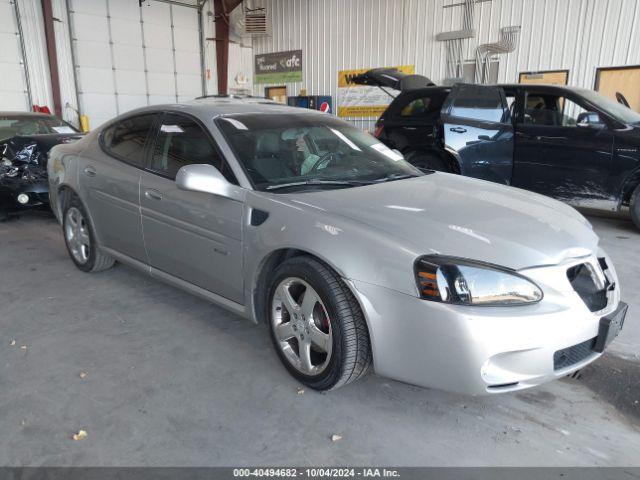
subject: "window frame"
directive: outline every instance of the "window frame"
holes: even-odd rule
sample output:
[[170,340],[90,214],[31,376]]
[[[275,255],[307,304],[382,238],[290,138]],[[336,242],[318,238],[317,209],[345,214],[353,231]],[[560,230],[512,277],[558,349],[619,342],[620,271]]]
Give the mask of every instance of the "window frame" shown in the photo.
[[492,120],[466,117],[458,115],[453,112],[456,100],[460,97],[457,91],[456,93],[452,98],[451,93],[447,98],[444,108],[446,123],[457,123],[480,126],[489,125],[505,125],[513,127],[514,123],[514,120],[506,99],[506,91],[504,87],[500,85],[488,85],[466,84],[459,84],[457,85],[491,89],[495,89],[499,96],[502,105],[503,115],[506,111],[509,115],[508,120]]
[[[220,147],[202,121],[193,115],[182,111],[178,111],[170,109],[167,109],[158,111],[159,115],[155,123],[152,135],[153,139],[148,142],[147,149],[146,160],[144,170],[148,172],[169,180],[174,181],[176,177],[163,173],[163,171],[151,168],[153,157],[153,153],[160,134],[160,126],[165,115],[174,115],[182,117],[195,123],[204,133],[205,137],[209,142],[215,152],[222,160],[222,168],[226,164],[228,169],[234,180],[234,182],[228,180],[232,185],[241,187],[238,177],[231,166],[229,161],[222,151]],[[224,176],[223,170],[219,172]]]
[[[98,138],[98,142],[102,151],[111,158],[113,158],[121,162],[138,169],[145,170],[148,163],[149,149],[149,145],[153,136],[154,138],[154,132],[157,128],[158,119],[161,115],[162,111],[148,111],[134,114],[123,118],[116,119],[101,129]],[[117,154],[104,144],[104,136],[107,131],[126,121],[145,116],[151,116],[155,117],[152,122],[143,148],[143,158],[141,164],[137,164],[132,162],[128,159]]]
[[429,98],[433,104],[434,99],[437,99],[441,94],[442,98],[437,117],[441,116],[446,105],[451,89],[450,87],[424,87],[426,88],[399,94],[392,102],[380,118],[389,121],[399,123],[405,123],[409,122],[416,123],[421,123],[430,125],[436,122],[429,122],[429,116],[401,116],[402,110],[412,102],[420,98]]
[[517,122],[518,127],[535,128],[577,128],[573,126],[561,125],[544,125],[525,123],[524,119],[527,97],[531,94],[543,96],[554,96],[567,99],[586,111],[598,113],[601,120],[606,129],[610,129],[615,128],[612,122],[616,122],[607,113],[596,107],[586,99],[568,89],[564,89],[560,88],[556,89],[543,86],[538,86],[531,84],[533,88],[521,88],[521,95],[520,93],[521,102],[520,115]]
[[[400,108],[398,112],[398,116],[403,119],[413,119],[426,118],[429,116],[425,112],[430,112],[434,111],[433,109],[429,110],[429,108],[433,102],[433,97],[421,95],[413,98],[401,108]],[[412,115],[414,114],[403,115],[404,110],[417,101],[422,101],[424,108],[421,115]],[[423,104],[425,99],[428,99],[429,101],[428,105]]]

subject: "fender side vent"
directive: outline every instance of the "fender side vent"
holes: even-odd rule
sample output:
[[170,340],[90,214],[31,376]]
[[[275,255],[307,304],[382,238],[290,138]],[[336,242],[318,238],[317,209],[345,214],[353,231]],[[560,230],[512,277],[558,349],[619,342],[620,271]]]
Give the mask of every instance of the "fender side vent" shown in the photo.
[[269,213],[265,211],[257,209],[252,209],[251,214],[250,220],[250,224],[253,226],[259,226],[263,224],[268,218],[269,217]]

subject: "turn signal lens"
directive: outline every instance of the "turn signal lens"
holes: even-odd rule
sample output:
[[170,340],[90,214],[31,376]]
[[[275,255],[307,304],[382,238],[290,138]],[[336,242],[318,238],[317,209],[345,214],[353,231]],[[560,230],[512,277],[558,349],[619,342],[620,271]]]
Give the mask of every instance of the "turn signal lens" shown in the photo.
[[426,300],[464,305],[502,306],[511,305],[521,305],[539,302],[543,297],[543,293],[537,285],[525,277],[510,269],[490,264],[460,258],[435,255],[430,255],[417,259],[415,266],[416,282],[422,298]]

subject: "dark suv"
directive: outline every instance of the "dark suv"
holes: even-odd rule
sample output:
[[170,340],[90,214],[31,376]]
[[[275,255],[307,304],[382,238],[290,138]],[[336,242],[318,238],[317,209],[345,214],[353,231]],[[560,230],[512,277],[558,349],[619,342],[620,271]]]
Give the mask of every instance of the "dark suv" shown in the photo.
[[[591,90],[564,86],[524,84],[496,85],[491,86],[458,84],[451,87],[427,86],[430,82],[424,77],[422,84],[414,78],[395,98],[377,122],[375,135],[388,146],[403,153],[410,162],[421,168],[452,172],[514,186],[554,197],[575,206],[615,212],[628,205],[635,223],[640,229],[640,114]],[[357,83],[395,88],[403,84],[398,80],[405,74],[383,70],[372,70],[355,79]]]

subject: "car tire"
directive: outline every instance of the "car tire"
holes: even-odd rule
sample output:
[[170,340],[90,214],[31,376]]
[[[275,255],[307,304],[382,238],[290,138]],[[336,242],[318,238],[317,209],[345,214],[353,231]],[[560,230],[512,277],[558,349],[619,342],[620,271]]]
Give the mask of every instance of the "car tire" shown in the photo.
[[451,172],[451,170],[443,158],[435,153],[423,152],[411,152],[406,155],[407,161],[422,171],[428,171]]
[[[305,385],[316,390],[327,390],[334,389],[355,381],[367,374],[372,362],[370,340],[365,318],[359,305],[352,293],[335,272],[316,259],[306,256],[299,256],[288,260],[277,267],[272,276],[268,286],[266,307],[272,341],[280,359],[292,376]],[[286,289],[291,295],[291,299],[299,310],[286,305],[283,293]],[[308,357],[302,353],[309,351]]]
[[638,229],[640,229],[640,185],[638,185],[632,194],[630,200],[630,214],[633,222]]
[[111,268],[115,264],[115,259],[101,250],[97,244],[93,227],[82,203],[77,196],[72,196],[64,207],[63,218],[63,234],[68,252],[76,267],[85,272],[97,272]]

